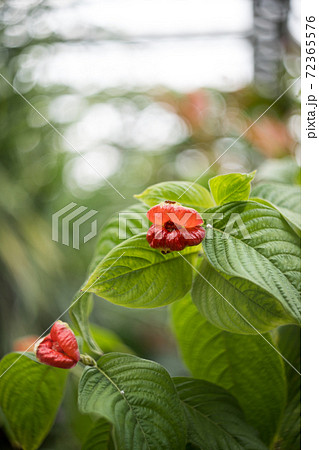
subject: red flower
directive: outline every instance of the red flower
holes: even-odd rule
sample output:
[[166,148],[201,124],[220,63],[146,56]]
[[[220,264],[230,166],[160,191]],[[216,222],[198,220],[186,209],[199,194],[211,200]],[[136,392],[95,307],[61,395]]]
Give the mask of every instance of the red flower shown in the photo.
[[80,355],[77,342],[74,334],[67,324],[61,321],[56,321],[52,327],[49,335],[45,337],[38,343],[37,343],[35,348],[36,356],[40,362],[51,366],[68,369],[74,367],[80,359]]
[[170,251],[178,251],[182,250],[187,246],[193,246],[201,243],[205,236],[205,231],[202,225],[203,221],[199,213],[195,209],[184,207],[177,202],[165,201],[151,208],[147,213],[147,217],[153,224],[149,229],[146,237],[151,247],[161,249],[164,254]]

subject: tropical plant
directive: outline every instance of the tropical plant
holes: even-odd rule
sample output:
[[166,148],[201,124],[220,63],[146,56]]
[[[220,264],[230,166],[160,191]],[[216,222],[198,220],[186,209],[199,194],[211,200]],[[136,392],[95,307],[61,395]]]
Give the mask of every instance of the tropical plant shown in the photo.
[[[78,345],[68,327],[57,324],[38,346],[36,352],[40,363],[32,352],[10,353],[0,362],[0,404],[3,423],[10,441],[26,450],[38,449],[49,431],[62,398],[68,371],[60,367],[75,367],[69,371],[79,378],[78,391],[79,411],[92,416],[93,424],[84,444],[83,449],[158,450],[179,450],[188,449],[219,450],[300,449],[300,355],[300,187],[275,183],[260,183],[250,192],[255,173],[218,175],[208,181],[209,190],[199,184],[187,182],[164,182],[151,186],[136,197],[141,203],[130,207],[131,218],[126,221],[124,229],[120,214],[113,215],[102,228],[87,279],[72,301],[69,311]],[[131,308],[152,308],[170,306],[173,328],[180,351],[190,376],[172,378],[166,369],[156,362],[140,358],[115,339],[118,351],[109,351],[101,342],[89,321],[94,294],[116,304]],[[141,218],[146,222],[147,210],[166,203],[171,205],[181,204],[185,211],[204,221],[195,227],[204,227],[206,235],[201,245],[195,245],[185,238],[181,250],[169,251],[177,247],[152,248],[146,238],[147,228],[136,234]],[[180,231],[183,223],[174,221],[168,232]],[[54,364],[54,351],[58,354],[64,365]],[[86,353],[78,356],[77,346]],[[176,237],[184,240],[184,231]],[[72,341],[72,353],[68,347]]]

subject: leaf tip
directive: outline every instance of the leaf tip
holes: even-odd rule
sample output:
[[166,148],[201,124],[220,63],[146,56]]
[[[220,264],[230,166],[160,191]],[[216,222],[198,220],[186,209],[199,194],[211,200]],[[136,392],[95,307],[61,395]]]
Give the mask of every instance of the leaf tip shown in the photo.
[[248,174],[249,179],[252,181],[254,178],[256,174],[257,170],[255,170],[251,172]]

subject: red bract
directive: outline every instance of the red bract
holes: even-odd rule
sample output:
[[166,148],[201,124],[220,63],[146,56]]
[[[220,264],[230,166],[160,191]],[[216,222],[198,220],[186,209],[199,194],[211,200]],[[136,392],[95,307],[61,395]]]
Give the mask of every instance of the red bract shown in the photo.
[[190,228],[198,226],[203,224],[203,220],[200,215],[195,209],[191,208],[184,207],[180,204],[176,202],[170,201],[166,201],[152,207],[147,213],[147,218],[154,224],[159,225],[163,225],[169,221],[173,222],[177,226],[182,226],[180,227]]
[[170,251],[178,251],[182,250],[187,246],[193,246],[201,243],[205,236],[205,229],[199,225],[204,223],[199,213],[194,209],[184,207],[177,202],[165,201],[151,208],[146,215],[153,224],[148,231],[146,238],[152,248],[161,249],[164,254]]
[[51,366],[68,369],[74,367],[80,359],[80,355],[77,342],[74,334],[67,324],[58,320],[52,327],[49,335],[45,337],[37,344],[35,349],[36,355],[40,362]]

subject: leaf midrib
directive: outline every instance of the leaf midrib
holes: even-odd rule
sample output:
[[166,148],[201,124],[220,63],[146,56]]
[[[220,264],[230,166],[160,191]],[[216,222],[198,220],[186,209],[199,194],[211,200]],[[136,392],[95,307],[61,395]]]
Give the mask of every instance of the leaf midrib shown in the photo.
[[151,448],[143,428],[134,410],[131,406],[126,396],[124,396],[126,395],[121,393],[121,390],[113,380],[108,376],[106,372],[105,372],[97,365],[95,368],[114,386],[117,390],[119,394],[122,398],[124,398],[136,421],[141,430],[145,440],[148,449],[152,449]]
[[[160,261],[153,263],[152,263],[148,260],[149,264],[146,265],[137,269],[134,269],[124,273],[112,278],[108,278],[107,281],[112,281],[123,276],[125,276],[129,274],[139,272],[139,271],[148,269],[157,265],[167,263],[171,261],[175,260],[182,257],[179,255],[175,256],[168,259],[164,259]],[[186,259],[187,256],[199,253],[200,249],[195,250],[197,251],[191,251],[183,255]],[[133,258],[145,259],[147,258],[142,258],[138,256],[130,256],[128,257]],[[127,266],[123,264],[123,267],[127,267],[127,268],[131,269],[130,266]],[[138,247],[130,247],[133,248],[140,248]],[[97,286],[101,283],[96,283]],[[109,270],[107,269],[104,271],[106,272]],[[103,280],[103,278],[101,275],[101,280]],[[119,266],[111,266],[114,267],[114,268]]]

